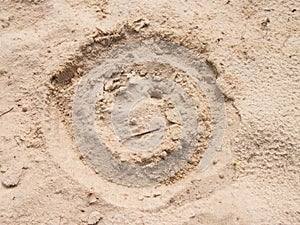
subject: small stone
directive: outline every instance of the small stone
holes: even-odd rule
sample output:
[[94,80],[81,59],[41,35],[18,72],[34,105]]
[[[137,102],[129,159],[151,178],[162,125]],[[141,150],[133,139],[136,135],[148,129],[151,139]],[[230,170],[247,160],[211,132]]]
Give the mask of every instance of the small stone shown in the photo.
[[154,76],[153,79],[154,81],[158,82],[162,81],[162,77],[158,76]]
[[129,23],[129,25],[134,31],[139,32],[141,29],[146,27],[150,25],[148,24],[150,24],[148,19],[144,18],[139,18],[135,19],[132,23]]
[[167,104],[168,108],[173,109],[175,108],[175,106],[172,102],[168,102]]
[[137,125],[137,120],[135,118],[131,118],[129,122],[129,125]]
[[149,94],[151,98],[160,99],[161,99],[163,94],[162,91],[161,91],[157,89],[151,89],[150,91],[149,89]]
[[21,168],[25,170],[29,169],[29,166],[28,165],[25,165]]
[[172,128],[174,128],[170,130],[171,132],[171,139],[174,141],[176,141],[180,139],[181,135],[181,130],[179,125],[173,125]]
[[175,75],[175,79],[174,77],[175,82],[179,83],[183,81],[181,80],[183,80],[181,76],[177,75],[176,77]]
[[[0,70],[0,76],[8,74],[6,73],[8,72],[4,70]],[[0,19],[1,21],[1,17]],[[16,99],[16,101],[17,101],[17,100]]]
[[166,151],[162,151],[161,156],[159,156],[163,159],[167,159],[166,158],[168,154]]
[[171,123],[178,124],[180,125],[181,123],[180,119],[180,115],[178,113],[175,109],[171,109],[165,112],[165,113],[167,120],[171,122]]
[[18,185],[20,181],[22,174],[22,166],[14,166],[10,168],[4,173],[4,176],[2,182],[3,186],[7,187],[8,188],[14,187]]
[[222,174],[220,174],[219,177],[220,179],[224,179],[224,175]]
[[88,200],[89,204],[93,204],[97,202],[97,200],[96,196],[92,193],[91,192],[88,196]]
[[114,91],[116,89],[120,88],[122,85],[122,83],[119,78],[115,78],[108,80],[104,85],[104,90],[110,92]]
[[99,212],[97,211],[95,211],[91,213],[88,219],[88,225],[95,225],[103,218]]
[[239,142],[239,138],[235,137],[237,138],[234,138],[234,140],[237,144]]
[[80,68],[77,68],[77,71],[76,71],[79,76],[83,76],[82,75],[84,72],[84,70]]
[[86,52],[89,53],[92,51],[92,47],[88,46],[86,49]]
[[153,197],[158,197],[162,194],[158,192],[156,193],[155,194],[154,192]]
[[22,110],[22,112],[27,112],[28,110],[28,108],[27,107],[23,107]]
[[9,169],[5,166],[1,165],[0,168],[0,172],[3,173],[4,173]]
[[140,72],[140,76],[143,77],[147,75],[147,70],[141,70]]

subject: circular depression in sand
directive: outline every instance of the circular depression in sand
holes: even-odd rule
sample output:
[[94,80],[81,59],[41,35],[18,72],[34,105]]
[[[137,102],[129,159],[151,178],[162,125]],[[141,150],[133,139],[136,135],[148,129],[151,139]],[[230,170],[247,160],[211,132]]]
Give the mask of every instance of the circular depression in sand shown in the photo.
[[87,163],[101,176],[115,183],[130,186],[145,186],[168,180],[185,171],[188,165],[199,165],[200,170],[204,170],[214,158],[222,143],[225,126],[225,108],[222,95],[215,83],[215,74],[208,64],[202,61],[185,48],[171,43],[161,41],[157,42],[148,40],[125,45],[111,51],[94,66],[80,81],[74,97],[72,118],[74,135],[77,146]]

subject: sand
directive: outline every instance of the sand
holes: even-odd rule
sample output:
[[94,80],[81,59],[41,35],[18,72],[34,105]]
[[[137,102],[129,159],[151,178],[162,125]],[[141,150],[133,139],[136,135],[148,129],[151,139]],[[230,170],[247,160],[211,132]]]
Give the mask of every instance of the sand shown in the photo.
[[[40,0],[1,0],[0,5],[0,169],[0,224],[300,224],[300,152],[300,88],[299,71],[300,21],[299,17],[300,3],[296,1],[225,0],[221,1],[134,1],[114,0],[110,1]],[[105,81],[105,86],[97,101],[94,115],[98,137],[106,144],[110,159],[104,162],[113,167],[98,167],[97,152],[82,151],[81,144],[85,141],[76,124],[76,100],[83,80],[103,65],[118,57],[119,53],[134,50],[122,48],[129,43],[145,42],[156,43],[162,41],[184,48],[181,55],[162,48],[153,47],[153,57],[163,61],[162,55],[170,56],[170,61],[178,63],[172,55],[178,56],[179,65],[203,65],[204,74],[213,74],[204,81],[221,92],[221,101],[214,101],[191,77],[191,70],[174,69],[163,65],[140,64],[119,68],[119,72]],[[125,137],[119,123],[111,123],[110,117],[115,112],[115,122],[123,111],[113,110],[113,102],[119,101],[122,107],[125,100],[117,96],[131,86],[150,78],[155,82],[159,79],[172,79],[191,101],[168,102],[162,87],[160,91],[149,89],[150,101],[138,102],[130,115],[130,135]],[[124,168],[151,168],[164,162],[182,146],[189,137],[178,130],[201,127],[200,137],[190,131],[192,151],[176,165],[168,164],[172,168],[159,177],[143,173],[139,176],[124,172]],[[212,157],[208,158],[209,140],[222,135],[222,141]],[[136,152],[135,148],[125,150],[148,140],[157,140],[149,151]],[[111,158],[128,164],[132,167],[119,167],[111,163]],[[226,124],[214,123],[221,115],[226,115]],[[146,49],[136,54],[143,58],[149,57]],[[201,160],[210,163],[207,168],[201,167]],[[179,111],[193,116],[178,116]],[[220,106],[219,114],[214,114],[214,109]],[[114,50],[117,54],[106,58]],[[152,120],[158,116],[164,120]],[[191,127],[184,124],[191,121]]]

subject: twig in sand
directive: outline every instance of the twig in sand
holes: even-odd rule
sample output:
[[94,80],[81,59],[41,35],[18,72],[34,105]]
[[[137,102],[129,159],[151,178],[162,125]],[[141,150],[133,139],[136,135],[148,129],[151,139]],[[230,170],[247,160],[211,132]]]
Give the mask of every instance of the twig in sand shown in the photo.
[[14,108],[12,106],[12,108],[0,114],[0,118],[1,117],[6,114],[13,110]]
[[136,137],[142,136],[146,134],[147,134],[160,130],[161,128],[160,127],[158,128],[151,130],[140,133],[134,134],[133,135],[123,139],[123,140],[120,141],[127,141],[129,139]]

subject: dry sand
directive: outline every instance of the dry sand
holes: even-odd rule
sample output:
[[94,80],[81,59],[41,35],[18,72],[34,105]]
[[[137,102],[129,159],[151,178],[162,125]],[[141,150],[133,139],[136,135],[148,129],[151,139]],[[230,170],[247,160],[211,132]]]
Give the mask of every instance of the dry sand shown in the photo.
[[[296,224],[300,224],[300,153],[300,81],[299,70],[300,2],[295,0],[287,1],[240,0],[204,1],[177,0],[173,1],[135,1],[113,0],[109,1],[41,0],[1,0],[0,5],[0,147],[0,224]],[[200,172],[197,167],[191,166],[165,182],[143,187],[129,187],[117,184],[101,177],[101,171],[92,170],[77,149],[72,132],[72,98],[76,86],[98,59],[110,50],[130,42],[145,39],[162,40],[182,45],[202,60],[210,62],[217,76],[216,83],[224,95],[227,119],[225,135],[220,152],[207,170]],[[98,134],[104,139],[110,135],[102,131]],[[148,156],[129,157],[132,161]],[[163,159],[161,149],[158,156]]]

